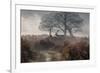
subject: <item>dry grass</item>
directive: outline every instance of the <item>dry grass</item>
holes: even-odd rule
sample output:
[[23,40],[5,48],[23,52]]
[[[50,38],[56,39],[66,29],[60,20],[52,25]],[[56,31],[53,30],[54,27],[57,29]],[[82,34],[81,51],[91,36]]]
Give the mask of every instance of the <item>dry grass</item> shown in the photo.
[[22,36],[21,39],[21,61],[22,63],[29,62],[40,62],[53,61],[72,60],[85,60],[89,59],[89,39],[85,37],[84,38],[82,37],[78,37],[74,38],[70,37],[65,37],[67,38],[62,37],[58,38],[60,37],[48,37],[48,36],[40,38],[42,37],[39,36]]

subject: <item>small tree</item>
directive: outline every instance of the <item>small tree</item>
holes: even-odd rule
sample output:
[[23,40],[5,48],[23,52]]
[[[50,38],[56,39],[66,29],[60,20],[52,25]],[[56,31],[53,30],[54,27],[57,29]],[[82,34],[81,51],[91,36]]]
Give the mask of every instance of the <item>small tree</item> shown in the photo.
[[41,21],[40,26],[39,25],[40,30],[44,31],[48,31],[49,33],[50,38],[52,36],[52,32],[55,25],[54,15],[51,13],[49,14],[47,14],[42,17]]

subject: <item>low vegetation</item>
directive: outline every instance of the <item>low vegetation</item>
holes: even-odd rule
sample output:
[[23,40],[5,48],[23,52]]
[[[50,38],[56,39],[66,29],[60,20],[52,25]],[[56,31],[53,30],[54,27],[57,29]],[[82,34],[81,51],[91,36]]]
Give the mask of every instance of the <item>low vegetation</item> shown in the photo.
[[21,61],[22,63],[33,62],[41,62],[56,61],[63,61],[67,60],[65,61],[72,60],[88,60],[89,58],[89,38],[85,37],[57,37],[59,36],[54,37],[50,37],[45,35],[46,36],[42,35],[44,36],[40,35],[42,36],[37,35],[39,36],[31,35],[25,35],[21,36]]

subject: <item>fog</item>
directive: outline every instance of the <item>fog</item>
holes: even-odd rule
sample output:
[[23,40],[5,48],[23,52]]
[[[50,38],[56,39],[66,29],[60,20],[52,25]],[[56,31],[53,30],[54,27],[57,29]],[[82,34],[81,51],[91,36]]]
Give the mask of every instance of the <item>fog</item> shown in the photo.
[[[21,34],[25,34],[24,35],[28,34],[35,35],[48,34],[48,32],[46,31],[42,31],[38,29],[40,28],[38,28],[40,24],[42,16],[51,12],[47,11],[41,11],[27,10],[21,10]],[[83,21],[84,20],[81,28],[82,32],[79,32],[73,34],[78,35],[83,36],[84,35],[88,36],[89,34],[89,13],[79,13],[80,17],[82,17]]]

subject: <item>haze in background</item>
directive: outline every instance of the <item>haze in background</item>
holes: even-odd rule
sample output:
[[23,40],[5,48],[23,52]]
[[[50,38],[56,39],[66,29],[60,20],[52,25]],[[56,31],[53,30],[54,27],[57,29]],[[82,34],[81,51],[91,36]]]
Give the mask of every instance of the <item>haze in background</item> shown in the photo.
[[[40,31],[38,27],[39,27],[41,21],[41,17],[46,14],[50,13],[50,11],[43,11],[29,10],[21,10],[21,34],[23,35],[32,34],[30,35],[35,35],[48,34],[48,32],[46,31]],[[78,32],[73,35],[87,36],[89,36],[89,13],[79,13],[80,17],[82,17],[83,21],[84,19],[83,23],[82,28],[81,26],[82,32]]]

